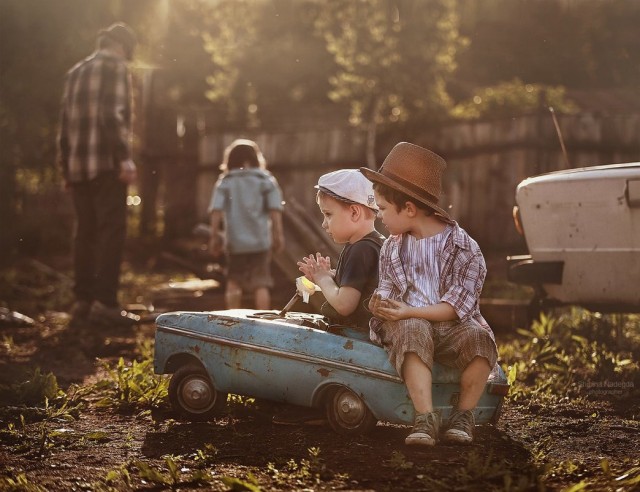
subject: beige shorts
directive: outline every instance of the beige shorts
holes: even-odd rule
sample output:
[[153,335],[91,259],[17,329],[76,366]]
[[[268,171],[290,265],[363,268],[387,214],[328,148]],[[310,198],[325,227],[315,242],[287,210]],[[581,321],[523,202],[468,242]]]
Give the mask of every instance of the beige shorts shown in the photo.
[[377,331],[388,354],[390,360],[402,379],[402,367],[406,352],[415,352],[428,367],[432,368],[434,360],[444,365],[464,370],[471,361],[478,356],[486,359],[492,369],[497,361],[497,347],[490,333],[474,320],[460,322],[432,323],[423,319],[412,318],[393,322],[384,322]]

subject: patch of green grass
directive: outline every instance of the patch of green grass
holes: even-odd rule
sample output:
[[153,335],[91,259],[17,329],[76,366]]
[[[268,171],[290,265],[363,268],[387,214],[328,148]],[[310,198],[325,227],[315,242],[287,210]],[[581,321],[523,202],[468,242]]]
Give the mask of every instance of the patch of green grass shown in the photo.
[[492,449],[486,450],[472,450],[465,454],[461,454],[460,459],[443,468],[442,463],[428,463],[413,466],[411,470],[424,485],[424,490],[447,492],[452,490],[465,491],[509,491],[514,492],[536,490],[544,490],[538,468],[532,465],[531,467],[514,469],[513,464],[506,459],[495,457]]
[[19,473],[14,476],[0,477],[0,490],[11,492],[44,492],[46,489],[36,484],[30,482],[24,473]]
[[[527,329],[518,330],[518,337],[499,345],[500,359],[506,364],[508,377],[511,387],[509,398],[514,404],[528,407],[547,408],[560,405],[568,405],[577,411],[588,409],[590,400],[623,400],[639,393],[636,383],[640,378],[640,315],[605,315],[574,308],[561,311],[554,316],[543,315]],[[533,442],[530,447],[532,465],[540,471],[540,481],[551,486],[555,483],[572,484],[564,490],[631,490],[640,484],[640,466],[624,466],[624,459],[612,465],[604,458],[599,469],[575,460],[557,462],[550,459],[555,442],[551,435]],[[534,432],[538,424],[536,418],[532,416],[530,427]],[[591,418],[598,418],[598,413],[594,412]],[[588,411],[584,410],[585,418],[589,418]]]
[[569,460],[546,465],[543,477],[546,483],[551,483],[555,480],[570,484],[563,489],[564,491],[601,490],[629,491],[637,489],[640,485],[640,467],[637,463],[633,464],[628,461],[615,467],[606,459],[602,459],[599,468],[594,470],[590,469],[588,465],[579,461]]
[[152,343],[149,339],[138,346],[141,353],[141,360],[125,361],[122,357],[114,364],[103,361],[102,365],[106,372],[107,377],[92,386],[89,391],[102,397],[95,405],[104,408],[116,408],[120,410],[144,410],[148,411],[166,404],[169,380],[164,376],[154,374],[153,367],[153,354]]
[[308,448],[308,459],[303,458],[298,463],[292,458],[282,466],[278,466],[274,463],[269,463],[267,466],[268,471],[277,485],[283,485],[301,487],[308,487],[317,486],[323,479],[327,472],[326,468],[320,455],[321,453],[320,448],[314,447]]
[[198,449],[195,454],[194,459],[195,461],[203,464],[204,465],[209,465],[216,461],[216,459],[219,453],[219,449],[211,443],[206,443],[203,449]]
[[396,470],[408,470],[414,467],[414,463],[407,460],[405,455],[398,451],[393,451],[390,458],[383,462],[383,466],[387,466]]
[[37,369],[27,381],[13,385],[12,401],[14,406],[0,407],[2,419],[7,422],[6,428],[0,429],[0,442],[15,452],[26,452],[30,450],[41,456],[47,454],[55,447],[69,445],[72,437],[61,430],[60,424],[78,419],[82,408],[82,403],[71,399],[58,387],[56,377],[51,373],[43,374]]
[[105,491],[137,490],[134,480],[136,477],[158,489],[178,490],[182,487],[195,486],[206,486],[212,483],[213,478],[207,471],[198,469],[192,470],[182,465],[179,459],[174,456],[164,456],[164,466],[159,466],[139,460],[135,460],[108,471],[104,477],[98,482],[91,484],[92,490]]
[[[640,317],[636,315],[605,316],[579,309],[573,309],[554,318],[544,314],[527,329],[518,329],[518,338],[499,345],[500,358],[506,366],[512,384],[510,397],[513,402],[536,401],[547,404],[565,397],[575,398],[584,397],[593,398],[599,395],[623,397],[636,389],[633,382],[640,374],[640,344],[636,337],[640,329]],[[594,387],[617,391],[599,392],[593,391]]]
[[42,373],[40,368],[35,368],[32,373],[28,375],[25,381],[19,382],[3,388],[3,392],[11,404],[33,406],[42,404],[46,401],[51,401],[58,397],[64,397],[64,393],[60,390],[55,375],[51,373]]

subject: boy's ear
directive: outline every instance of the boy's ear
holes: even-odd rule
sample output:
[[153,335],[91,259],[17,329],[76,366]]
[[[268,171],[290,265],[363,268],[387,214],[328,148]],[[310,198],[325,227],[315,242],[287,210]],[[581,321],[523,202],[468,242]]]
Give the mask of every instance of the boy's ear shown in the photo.
[[413,217],[415,216],[417,212],[417,208],[415,204],[414,203],[410,201],[406,201],[404,205],[405,210],[406,209],[408,217]]
[[351,217],[352,219],[356,219],[360,216],[361,212],[362,212],[360,207],[358,205],[354,204],[350,204],[350,211]]

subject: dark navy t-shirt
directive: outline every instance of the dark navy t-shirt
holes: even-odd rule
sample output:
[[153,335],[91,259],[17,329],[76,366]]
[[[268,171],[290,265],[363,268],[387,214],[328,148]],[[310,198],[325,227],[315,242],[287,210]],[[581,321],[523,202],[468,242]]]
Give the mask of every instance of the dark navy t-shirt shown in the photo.
[[322,314],[326,316],[331,324],[337,324],[363,328],[367,328],[372,314],[365,307],[368,300],[377,286],[378,282],[378,265],[380,249],[385,237],[375,230],[353,244],[347,244],[343,249],[337,263],[335,279],[336,283],[339,287],[346,286],[351,287],[361,292],[361,297],[356,310],[350,316],[341,316],[333,307],[326,303],[322,306]]

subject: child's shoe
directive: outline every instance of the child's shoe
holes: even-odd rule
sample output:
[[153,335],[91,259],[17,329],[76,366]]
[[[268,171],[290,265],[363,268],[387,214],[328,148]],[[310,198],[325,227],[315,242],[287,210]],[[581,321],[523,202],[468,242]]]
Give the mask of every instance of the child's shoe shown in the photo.
[[447,429],[444,434],[444,440],[451,443],[462,444],[471,444],[473,440],[473,432],[475,425],[475,420],[473,411],[469,410],[454,410],[450,416],[447,425]]
[[436,444],[440,426],[441,424],[441,415],[439,410],[433,412],[420,414],[416,414],[414,422],[414,426],[410,435],[405,440],[405,444],[408,445],[434,446]]

